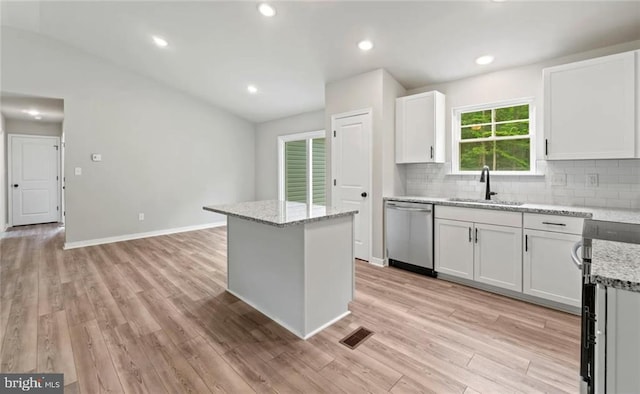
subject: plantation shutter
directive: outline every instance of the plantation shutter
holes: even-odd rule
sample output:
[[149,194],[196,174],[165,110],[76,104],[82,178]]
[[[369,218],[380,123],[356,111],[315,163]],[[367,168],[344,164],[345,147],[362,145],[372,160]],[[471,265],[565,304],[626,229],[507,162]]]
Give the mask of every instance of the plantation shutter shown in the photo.
[[306,140],[299,140],[297,141],[290,141],[285,143],[285,198],[289,201],[306,202],[307,186],[307,167]]
[[325,138],[317,138],[312,140],[312,177],[313,179],[312,183],[313,187],[312,191],[313,195],[313,204],[325,205],[326,170],[325,151]]

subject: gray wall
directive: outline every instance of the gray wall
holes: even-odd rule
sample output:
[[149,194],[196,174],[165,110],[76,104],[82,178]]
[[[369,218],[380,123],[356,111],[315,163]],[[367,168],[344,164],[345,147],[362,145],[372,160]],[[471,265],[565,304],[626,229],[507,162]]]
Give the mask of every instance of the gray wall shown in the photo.
[[[65,100],[65,120],[66,232],[67,242],[72,242],[211,223],[224,220],[223,216],[202,211],[202,205],[255,199],[254,182],[255,132],[253,124],[236,116],[144,77],[130,72],[58,42],[40,35],[2,27],[2,85],[4,91],[20,94],[61,98]],[[102,162],[91,162],[90,153],[102,153]],[[74,176],[74,167],[82,167],[82,176]],[[138,221],[138,212],[145,212],[145,221]]]
[[[373,262],[379,264],[383,263],[383,197],[385,193],[396,194],[404,194],[403,169],[395,164],[394,132],[395,128],[395,98],[405,94],[405,90],[386,70],[380,69],[342,80],[328,83],[325,87],[325,123],[327,130],[331,130],[331,115],[367,108],[372,108],[372,182],[370,194],[372,214],[371,218],[372,234],[371,242]],[[331,179],[331,166],[329,161],[327,178]],[[327,158],[331,153],[330,145],[328,145]],[[328,193],[330,197],[330,185]]]
[[6,128],[8,134],[22,134],[33,135],[56,136],[62,136],[62,123],[57,123],[37,121],[16,119],[10,119],[6,119]]
[[256,200],[278,199],[278,148],[277,144],[278,136],[325,129],[324,118],[324,110],[317,111],[304,113],[289,117],[262,123],[256,125],[256,132],[255,151],[256,155],[255,166],[255,180]]
[[4,116],[0,113],[0,231],[4,231],[7,223],[7,189],[6,166],[6,125]]

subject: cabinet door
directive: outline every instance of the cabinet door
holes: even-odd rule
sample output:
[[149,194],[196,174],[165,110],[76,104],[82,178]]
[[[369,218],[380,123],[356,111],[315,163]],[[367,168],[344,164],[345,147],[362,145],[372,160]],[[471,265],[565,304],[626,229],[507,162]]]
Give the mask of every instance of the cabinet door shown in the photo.
[[445,127],[444,118],[444,95],[439,92],[434,91],[398,98],[396,102],[396,163],[415,163],[444,162],[444,131]]
[[435,268],[436,272],[473,280],[473,244],[472,240],[473,224],[474,223],[441,219],[434,220],[435,228],[434,234],[435,244]]
[[581,240],[581,236],[576,235],[526,229],[525,234],[525,249],[523,253],[523,289],[524,293],[557,302],[577,307],[581,307],[581,272],[574,264],[570,256],[571,247],[577,242]]
[[474,279],[479,282],[519,292],[522,292],[522,228],[500,226],[476,223],[474,233],[475,250],[474,255]]
[[634,52],[628,52],[550,68],[544,70],[544,109],[547,159],[588,159],[631,158],[635,156],[636,139],[635,122],[636,56]]

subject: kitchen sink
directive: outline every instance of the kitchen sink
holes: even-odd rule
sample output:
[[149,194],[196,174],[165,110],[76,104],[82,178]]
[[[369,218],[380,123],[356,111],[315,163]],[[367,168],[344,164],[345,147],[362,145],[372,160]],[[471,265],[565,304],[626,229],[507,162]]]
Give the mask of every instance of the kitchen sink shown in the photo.
[[517,206],[524,204],[521,202],[512,201],[490,200],[481,199],[463,198],[450,198],[449,201],[456,202],[461,202],[474,203],[483,204],[500,205]]

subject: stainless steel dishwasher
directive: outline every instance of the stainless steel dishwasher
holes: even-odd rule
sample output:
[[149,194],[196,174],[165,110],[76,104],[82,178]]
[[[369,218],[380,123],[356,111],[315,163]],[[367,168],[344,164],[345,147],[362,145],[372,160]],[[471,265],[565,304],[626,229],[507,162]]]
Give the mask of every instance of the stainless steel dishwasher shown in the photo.
[[394,201],[387,201],[385,207],[385,231],[387,254],[389,265],[436,277],[434,269],[433,238],[433,206],[429,204]]

